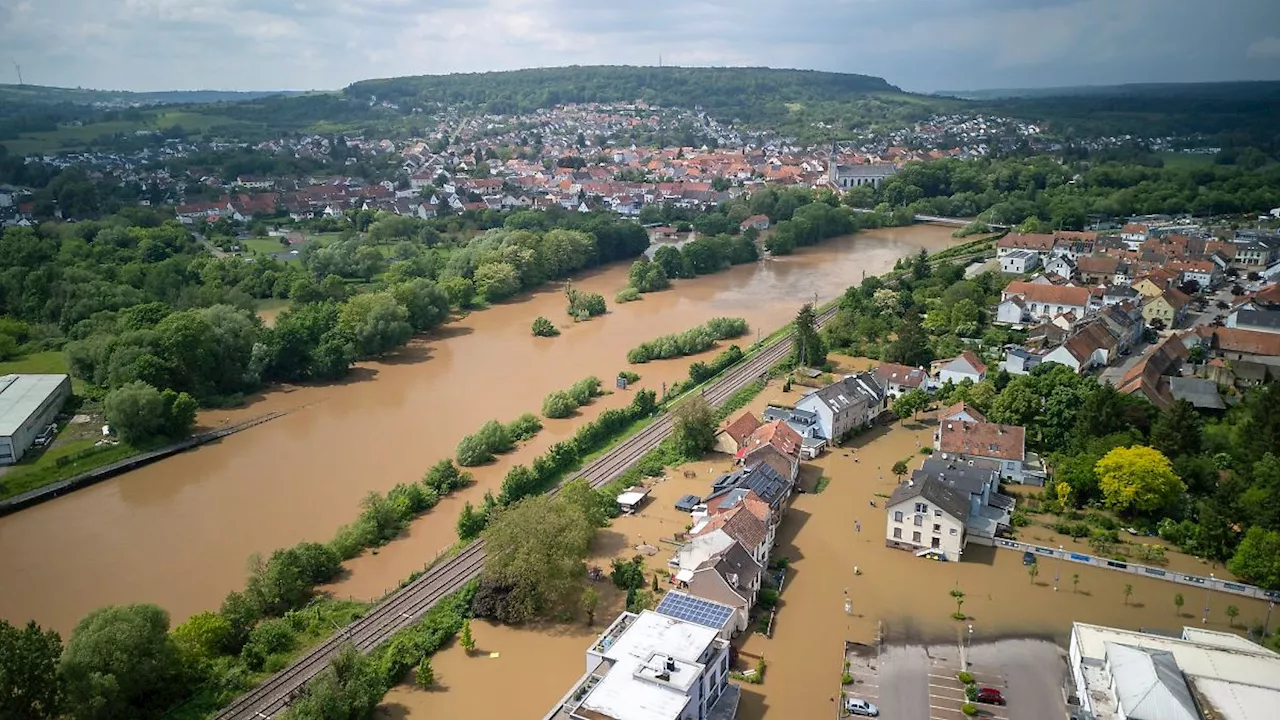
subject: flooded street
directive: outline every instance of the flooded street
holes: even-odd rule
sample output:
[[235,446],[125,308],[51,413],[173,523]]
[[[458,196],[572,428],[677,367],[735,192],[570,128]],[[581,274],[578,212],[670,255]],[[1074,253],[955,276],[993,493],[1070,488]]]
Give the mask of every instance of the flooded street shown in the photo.
[[[1063,645],[1073,621],[1177,632],[1184,625],[1239,632],[1266,617],[1266,604],[1158,580],[1048,559],[1041,561],[1040,574],[1032,581],[1017,552],[969,545],[962,562],[936,563],[884,546],[884,499],[898,482],[889,470],[895,461],[908,458],[913,471],[924,461],[918,445],[930,445],[934,422],[922,413],[922,420],[871,431],[811,463],[802,464],[801,486],[810,491],[822,474],[831,479],[824,493],[796,495],[780,529],[774,555],[791,559],[772,638],[752,634],[737,641],[744,654],[766,656],[770,665],[763,685],[743,685],[739,719],[829,717],[839,685],[845,640],[872,644],[881,628],[890,642],[953,642],[972,624],[974,642],[1014,636],[1043,637]],[[488,643],[476,636],[485,650],[499,653],[498,659],[469,657],[454,647],[440,654],[435,662],[437,677],[447,689],[427,692],[401,685],[388,696],[384,718],[450,717],[474,711],[495,685],[521,682],[520,693],[504,693],[503,713],[516,717],[541,718],[581,674],[592,634],[579,624],[550,630],[491,628]],[[728,456],[715,456],[670,472],[653,486],[651,497],[638,515],[620,518],[600,536],[592,562],[607,567],[607,557],[631,557],[642,542],[661,548],[646,560],[648,573],[665,566],[674,547],[662,540],[684,530],[690,518],[672,507],[682,494],[705,495],[714,477],[731,465]],[[758,414],[767,402],[795,403],[804,387],[785,394],[776,381],[748,407]],[[1170,553],[1168,567],[1206,575],[1213,569],[1192,558]],[[1024,540],[1055,545],[1068,543],[1043,527],[1024,528]],[[950,619],[957,606],[949,593],[958,586],[965,594],[965,624]],[[1227,605],[1239,607],[1238,628],[1228,627]],[[843,370],[866,367],[866,360],[843,361]],[[1173,597],[1180,592],[1187,600],[1179,616]],[[1210,609],[1207,626],[1199,622],[1207,600]],[[544,680],[525,688],[526,674]],[[1125,584],[1133,584],[1132,597],[1124,597]],[[846,592],[853,610],[845,613]]]
[[[338,526],[353,519],[364,494],[416,479],[435,461],[452,455],[458,440],[492,418],[509,421],[524,412],[537,412],[545,395],[593,373],[610,385],[630,347],[657,335],[683,330],[714,316],[742,316],[765,334],[784,324],[815,291],[823,301],[923,247],[935,250],[955,243],[946,227],[889,228],[829,241],[791,256],[689,281],[635,303],[611,305],[607,315],[579,325],[568,322],[560,289],[552,288],[466,316],[384,362],[361,364],[344,384],[273,391],[236,410],[204,413],[199,422],[208,427],[286,409],[291,414],[220,441],[0,520],[0,616],[19,624],[31,619],[66,634],[83,614],[106,603],[152,602],[168,609],[175,624],[196,612],[217,606],[228,591],[242,587],[247,556],[310,540],[327,541]],[[392,587],[453,540],[456,515],[464,500],[479,501],[486,489],[497,487],[510,464],[530,461],[541,449],[570,433],[579,420],[553,421],[526,447],[475,473],[478,483],[413,524],[407,538],[349,564],[351,576],[333,590],[340,595],[375,596]],[[574,280],[577,287],[610,297],[627,282],[625,263]],[[691,358],[639,365],[643,385],[657,388],[684,376]],[[565,334],[555,339],[532,338],[528,326],[538,314],[554,320]],[[629,393],[615,393],[584,409],[586,418],[629,401]]]

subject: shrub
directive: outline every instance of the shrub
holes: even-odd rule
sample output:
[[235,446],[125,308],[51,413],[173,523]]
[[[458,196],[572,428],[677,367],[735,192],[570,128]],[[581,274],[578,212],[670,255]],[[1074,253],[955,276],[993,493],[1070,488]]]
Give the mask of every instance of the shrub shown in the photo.
[[641,296],[640,291],[633,287],[629,286],[619,291],[615,296],[615,302],[621,304],[640,300]]
[[710,349],[717,341],[744,335],[748,329],[746,321],[740,318],[713,318],[705,323],[680,333],[662,336],[641,344],[628,352],[628,361],[634,363],[642,363],[658,359],[664,359],[690,355]]
[[518,443],[529,439],[535,436],[543,427],[539,419],[533,413],[525,413],[518,418],[507,425],[506,430],[511,439]]
[[844,672],[841,679],[842,685],[849,685],[854,683],[854,678],[849,672]]
[[531,331],[534,336],[541,337],[553,337],[558,336],[560,332],[551,321],[544,317],[540,316],[533,321]]
[[970,672],[966,671],[960,671],[957,675],[957,680],[966,685],[974,684],[974,676]]
[[968,701],[971,702],[975,701],[977,697],[977,686],[974,684],[967,684],[965,687],[965,696]]
[[563,391],[557,391],[547,395],[542,404],[542,413],[545,417],[555,419],[569,417],[574,411],[578,405],[568,393]]
[[972,702],[967,702],[962,705],[961,710],[964,715],[968,717],[972,717],[977,715],[978,711],[977,707]]
[[626,370],[618,372],[618,377],[627,380],[628,383],[634,383],[639,381],[642,377],[637,373]]
[[458,464],[464,467],[470,467],[480,465],[493,459],[494,455],[488,448],[482,439],[474,435],[468,435],[461,440],[456,450],[456,457]]
[[568,391],[569,396],[580,406],[588,404],[594,398],[601,395],[601,382],[596,376],[589,376],[573,384]]
[[568,287],[565,292],[568,303],[566,312],[577,321],[583,321],[595,316],[601,315],[606,312],[606,305],[603,296],[597,293],[584,292]]

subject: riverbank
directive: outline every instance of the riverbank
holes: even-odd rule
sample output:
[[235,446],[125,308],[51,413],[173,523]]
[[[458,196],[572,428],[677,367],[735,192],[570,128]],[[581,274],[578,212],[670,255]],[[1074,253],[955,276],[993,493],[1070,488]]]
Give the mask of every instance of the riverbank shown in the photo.
[[[87,610],[109,603],[154,602],[169,610],[175,624],[196,612],[216,606],[229,589],[243,585],[245,557],[307,540],[323,541],[353,516],[361,498],[370,490],[385,491],[397,483],[416,480],[434,461],[451,456],[459,438],[492,418],[508,419],[539,407],[543,396],[591,374],[610,379],[625,366],[624,353],[642,339],[682,330],[716,316],[744,316],[755,328],[774,328],[789,322],[803,299],[795,288],[818,292],[820,302],[834,298],[861,274],[886,273],[898,258],[957,245],[947,228],[915,226],[868,231],[803,249],[792,255],[682,282],[582,324],[567,320],[561,289],[553,287],[465,316],[382,362],[360,363],[349,381],[331,386],[289,388],[252,398],[247,408],[204,413],[201,424],[233,423],[264,412],[302,407],[279,420],[0,520],[0,533],[25,553],[0,556],[0,576],[10,589],[0,597],[0,615],[17,623],[32,619],[66,633]],[[454,521],[464,502],[479,503],[514,464],[526,464],[582,422],[629,401],[629,393],[615,392],[582,409],[578,418],[547,421],[542,432],[519,451],[475,470],[476,483],[413,523],[401,540],[351,561],[347,577],[332,590],[340,596],[368,599],[381,595],[454,540]],[[689,364],[708,357],[696,356],[640,366],[641,386],[657,390],[687,376]],[[627,265],[615,265],[575,279],[575,288],[610,296],[626,283]],[[559,338],[533,338],[527,328],[539,314],[553,319],[564,333]]]

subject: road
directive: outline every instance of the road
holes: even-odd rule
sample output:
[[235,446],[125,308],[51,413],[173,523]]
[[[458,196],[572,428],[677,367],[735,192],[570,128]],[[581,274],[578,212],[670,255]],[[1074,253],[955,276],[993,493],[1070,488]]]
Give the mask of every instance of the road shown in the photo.
[[[363,652],[373,650],[400,630],[414,624],[440,600],[479,576],[485,558],[482,539],[467,546],[456,556],[432,568],[421,577],[389,596],[367,614],[304,655],[287,668],[270,677],[259,687],[240,697],[217,715],[217,720],[266,720],[285,708],[301,691],[306,682],[321,672],[344,644],[350,642]],[[672,427],[671,416],[664,414],[636,434],[623,441],[571,478],[586,478],[592,487],[600,487],[614,480],[667,437]],[[789,353],[793,332],[788,332],[728,371],[725,376],[702,391],[709,403],[717,407],[740,389],[763,376]],[[830,320],[837,310],[834,306],[816,316],[819,326]]]

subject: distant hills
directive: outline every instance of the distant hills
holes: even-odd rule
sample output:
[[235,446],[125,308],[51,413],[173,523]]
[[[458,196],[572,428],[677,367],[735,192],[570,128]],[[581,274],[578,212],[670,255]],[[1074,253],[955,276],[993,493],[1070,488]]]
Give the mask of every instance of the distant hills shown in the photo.
[[1237,82],[1191,83],[1143,83],[1089,86],[1065,86],[1041,88],[989,89],[959,91],[943,90],[933,94],[969,100],[994,100],[1060,97],[1139,97],[1158,98],[1189,97],[1231,99],[1251,98],[1256,99],[1272,99],[1280,97],[1280,82],[1266,81],[1241,81]]
[[138,92],[55,87],[31,85],[0,84],[0,102],[46,103],[50,104],[65,103],[84,105],[100,104],[119,105],[168,105],[242,101],[271,96],[298,95],[299,91],[245,91],[187,90],[148,92]]

